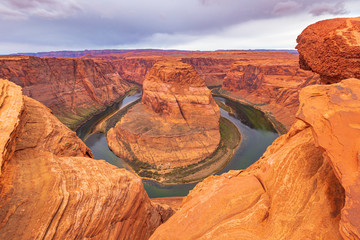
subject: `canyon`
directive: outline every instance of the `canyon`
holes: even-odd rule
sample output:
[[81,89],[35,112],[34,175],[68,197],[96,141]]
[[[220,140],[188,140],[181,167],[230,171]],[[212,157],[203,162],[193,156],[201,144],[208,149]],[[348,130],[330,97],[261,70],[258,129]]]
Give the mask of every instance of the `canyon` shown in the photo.
[[131,161],[135,160],[151,164],[154,168],[167,169],[195,164],[209,156],[216,150],[220,142],[219,122],[220,116],[220,111],[213,98],[210,91],[202,80],[193,69],[191,65],[172,59],[167,59],[158,62],[152,67],[143,84],[143,91],[141,103],[134,106],[128,112],[107,134],[107,138],[110,149],[117,155]]
[[[267,150],[257,162],[245,170],[231,171],[220,176],[212,176],[197,185],[185,199],[181,208],[168,222],[160,226],[151,237],[151,239],[298,239],[360,239],[360,229],[359,160],[360,134],[359,130],[360,118],[359,106],[360,88],[360,80],[355,78],[344,80],[340,77],[332,80],[339,83],[328,85],[314,85],[303,88],[300,92],[300,106],[296,115],[297,119],[287,134],[280,136]],[[321,29],[321,32],[331,32],[331,26],[337,25],[338,21],[347,22],[357,21],[357,19],[335,19],[317,23],[308,28],[313,29]],[[316,48],[309,48],[307,53],[310,59],[299,58],[304,69],[318,59]],[[298,37],[299,45],[305,42],[314,42],[306,30]],[[321,66],[314,70],[321,76],[326,76],[328,68]],[[354,29],[349,33],[340,36],[347,39],[351,36],[357,36],[360,32]],[[332,35],[326,40],[349,43],[339,40],[339,35]],[[352,68],[344,69],[344,73],[353,72]],[[348,59],[346,54],[340,53],[339,57]],[[346,46],[338,45],[334,48],[346,48]],[[350,59],[353,53],[349,53]],[[355,47],[360,45],[355,43]]]
[[152,203],[148,197],[139,178],[124,169],[119,169],[105,162],[92,159],[92,153],[80,139],[54,116],[49,109],[37,101],[22,95],[21,87],[1,78],[0,83],[0,109],[1,129],[0,148],[1,152],[0,199],[1,204],[0,213],[0,239],[7,239],[143,239],[148,238],[158,225],[167,219],[173,212],[171,208],[163,204]]
[[[0,78],[9,78],[0,80],[0,152],[0,239],[26,239],[43,238],[66,239],[298,239],[360,239],[360,109],[360,90],[359,71],[360,33],[359,18],[325,20],[309,26],[297,37],[299,55],[275,52],[245,51],[194,52],[172,51],[86,51],[82,53],[59,52],[72,58],[0,56]],[[219,144],[219,110],[207,86],[215,87],[212,92],[255,107],[265,112],[270,119],[280,121],[285,133],[273,142],[259,160],[244,170],[232,170],[221,175],[210,176],[196,185],[180,204],[181,199],[149,199],[139,177],[124,169],[117,168],[101,160],[94,160],[88,147],[54,115],[73,129],[93,114],[118,101],[130,90],[134,83],[143,87],[142,101],[127,112],[108,134],[108,143],[115,153],[130,159],[140,159],[159,168],[182,166],[199,161]],[[185,160],[181,147],[191,151],[190,161]]]

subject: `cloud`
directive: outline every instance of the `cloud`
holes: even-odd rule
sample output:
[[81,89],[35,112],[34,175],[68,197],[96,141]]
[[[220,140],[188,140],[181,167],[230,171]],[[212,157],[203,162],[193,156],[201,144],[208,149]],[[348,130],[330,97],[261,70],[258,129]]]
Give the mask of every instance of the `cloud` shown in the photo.
[[5,0],[5,2],[9,8],[25,17],[22,19],[27,19],[31,17],[52,18],[50,19],[64,18],[72,15],[82,10],[77,3],[73,0],[25,0],[27,1],[21,0]]
[[348,13],[348,12],[345,8],[344,2],[338,2],[334,4],[333,4],[326,2],[322,2],[320,3],[316,3],[311,6],[309,12],[314,16],[318,16],[327,14],[334,15],[339,15]]
[[285,2],[280,2],[275,5],[272,12],[275,15],[282,15],[292,13],[300,9],[301,9],[302,5],[294,1],[287,1]]
[[[12,0],[1,0],[0,5],[0,32],[5,33],[1,36],[0,43],[1,49],[6,49],[5,44],[14,43],[13,47],[18,46],[25,46],[39,50],[52,48],[57,49],[61,46],[67,49],[94,49],[126,46],[146,48],[163,47],[169,48],[179,46],[196,48],[197,44],[202,50],[206,46],[213,48],[222,48],[247,46],[252,42],[260,45],[261,40],[267,46],[275,46],[277,42],[283,44],[288,37],[287,29],[298,29],[302,22],[291,22],[290,19],[297,15],[305,15],[310,23],[314,22],[322,17],[345,13],[348,1],[331,0],[217,0],[153,0],[149,1],[139,0]],[[265,38],[262,32],[268,32],[267,29],[273,29],[271,35],[276,35],[279,39],[271,38]],[[240,34],[229,34],[229,29],[234,29]],[[280,32],[283,33],[284,39],[280,39]],[[251,32],[244,31],[252,26]],[[358,5],[357,0],[353,4]]]

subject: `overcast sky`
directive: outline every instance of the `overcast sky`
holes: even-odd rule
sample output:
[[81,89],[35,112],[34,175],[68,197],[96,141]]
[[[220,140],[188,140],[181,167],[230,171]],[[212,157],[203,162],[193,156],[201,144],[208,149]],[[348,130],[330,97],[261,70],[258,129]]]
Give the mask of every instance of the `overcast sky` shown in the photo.
[[339,17],[353,17],[360,16],[360,0],[354,0],[127,0],[0,0],[0,54],[6,54],[18,52],[32,52],[58,50],[109,49],[127,49],[150,48],[196,50],[239,49],[293,49],[296,45],[295,40],[304,28],[310,24],[323,19]]

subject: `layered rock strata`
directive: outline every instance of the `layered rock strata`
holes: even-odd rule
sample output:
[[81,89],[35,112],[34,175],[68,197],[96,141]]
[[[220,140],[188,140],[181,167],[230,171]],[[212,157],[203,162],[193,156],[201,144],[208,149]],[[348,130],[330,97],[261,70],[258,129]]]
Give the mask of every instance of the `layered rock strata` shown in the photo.
[[167,219],[173,211],[165,205],[153,204],[148,197],[139,178],[123,169],[119,169],[103,161],[98,161],[91,158],[92,153],[76,135],[66,127],[42,104],[21,94],[21,88],[8,81],[0,80],[0,122],[1,134],[0,143],[2,171],[0,177],[0,239],[147,239],[157,226]]
[[340,239],[359,239],[360,220],[358,151],[360,142],[359,128],[360,124],[359,100],[360,96],[360,80],[350,79],[335,85],[327,86],[316,85],[304,88],[300,94],[300,108],[297,115],[299,119],[293,125],[288,133],[280,137],[272,144],[258,161],[247,169],[242,171],[231,171],[220,176],[212,176],[197,185],[186,198],[178,212],[156,230],[150,239]]
[[315,84],[319,82],[319,75],[299,69],[297,60],[289,57],[288,59],[272,59],[270,58],[238,61],[234,63],[224,79],[223,88],[230,92],[230,96],[251,104],[275,117],[279,121],[288,129],[295,121],[295,115],[299,105],[298,94],[300,90],[306,86]]
[[118,156],[131,160],[137,160],[148,163],[157,168],[172,168],[197,163],[212,154],[218,147],[220,140],[219,126],[220,110],[213,99],[210,91],[190,65],[171,59],[157,62],[150,71],[143,85],[143,91],[142,102],[132,108],[128,112],[114,128],[109,130],[107,137],[109,146]]
[[331,19],[318,22],[307,27],[297,38],[297,46],[300,56],[300,66],[304,69],[313,71],[320,74],[322,83],[331,83],[338,82],[343,79],[350,78],[360,78],[360,17],[355,18],[345,18]]
[[105,109],[105,107],[112,104],[121,97],[130,89],[129,84],[124,81],[119,75],[111,63],[100,61],[96,61],[88,59],[43,58],[20,56],[2,56],[0,59],[0,78],[5,78],[15,83],[23,88],[23,94],[33,98],[41,102],[52,110],[57,117],[65,124],[71,128],[75,128],[81,123],[96,113]]

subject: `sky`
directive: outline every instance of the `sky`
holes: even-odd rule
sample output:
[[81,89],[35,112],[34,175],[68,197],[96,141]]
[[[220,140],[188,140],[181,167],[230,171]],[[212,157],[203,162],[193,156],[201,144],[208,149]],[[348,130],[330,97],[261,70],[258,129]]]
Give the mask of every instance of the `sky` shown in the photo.
[[360,16],[360,0],[354,0],[127,0],[0,0],[0,54],[65,50],[104,49],[169,49],[192,50],[247,49],[293,49],[296,45],[296,38],[306,26],[324,19],[342,17],[355,17]]

